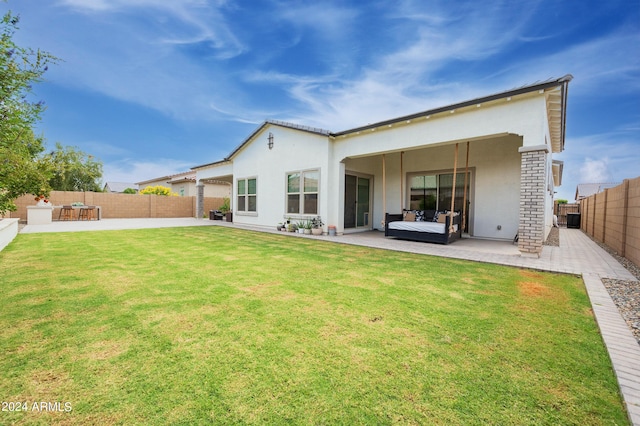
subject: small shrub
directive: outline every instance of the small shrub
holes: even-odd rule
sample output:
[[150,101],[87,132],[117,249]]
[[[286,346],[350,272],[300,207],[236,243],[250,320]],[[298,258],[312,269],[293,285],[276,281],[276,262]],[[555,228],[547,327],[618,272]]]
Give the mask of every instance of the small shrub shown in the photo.
[[151,195],[172,196],[178,196],[178,194],[177,193],[173,193],[170,188],[159,185],[155,186],[150,186],[146,187],[140,191],[140,194],[147,195]]

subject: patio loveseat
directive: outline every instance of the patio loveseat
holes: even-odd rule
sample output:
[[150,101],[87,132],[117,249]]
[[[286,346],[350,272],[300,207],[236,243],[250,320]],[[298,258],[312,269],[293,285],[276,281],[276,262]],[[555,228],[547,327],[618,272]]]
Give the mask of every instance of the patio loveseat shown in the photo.
[[[461,238],[462,230],[460,224],[461,212],[454,212],[453,217],[447,212],[438,212],[434,210],[405,210],[400,214],[391,214],[387,213],[385,217],[385,236],[408,240],[444,244],[448,244],[460,238]],[[453,232],[450,231],[450,220],[453,219]]]

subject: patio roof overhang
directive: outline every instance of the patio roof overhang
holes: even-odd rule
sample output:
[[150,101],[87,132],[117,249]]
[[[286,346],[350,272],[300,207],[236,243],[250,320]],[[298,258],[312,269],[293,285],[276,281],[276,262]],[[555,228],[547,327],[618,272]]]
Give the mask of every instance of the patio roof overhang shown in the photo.
[[218,176],[207,178],[202,178],[199,180],[201,183],[208,184],[227,184],[231,185],[233,182],[233,175],[226,175],[224,176]]
[[545,97],[551,148],[554,153],[562,152],[564,148],[566,117],[566,108],[568,84],[572,79],[572,75],[568,74],[558,79],[553,79],[507,91],[471,100],[392,119],[330,134],[331,138],[343,138],[369,132],[386,129],[398,126],[408,125],[418,119],[428,119],[439,115],[476,109],[504,102],[509,102],[518,97],[535,96],[544,95]]
[[196,177],[197,183],[214,184],[218,183],[229,184],[233,184],[233,165],[231,161],[227,160],[224,160],[193,167],[192,168],[196,173]]

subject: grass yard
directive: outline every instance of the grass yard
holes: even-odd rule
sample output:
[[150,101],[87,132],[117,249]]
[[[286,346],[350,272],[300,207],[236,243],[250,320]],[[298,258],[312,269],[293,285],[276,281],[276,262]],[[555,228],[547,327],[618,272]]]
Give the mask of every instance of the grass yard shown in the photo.
[[[0,424],[285,424],[539,424],[606,425],[628,423],[606,351],[599,335],[581,279],[577,277],[373,249],[220,227],[200,227],[49,234],[21,234],[0,255],[0,400],[25,403],[26,412],[0,411]],[[33,403],[51,402],[44,411],[35,410]]]

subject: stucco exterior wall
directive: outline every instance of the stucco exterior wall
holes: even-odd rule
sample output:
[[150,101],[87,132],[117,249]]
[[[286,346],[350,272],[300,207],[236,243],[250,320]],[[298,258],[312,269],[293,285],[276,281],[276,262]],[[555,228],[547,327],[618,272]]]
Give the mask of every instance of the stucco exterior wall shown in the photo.
[[[290,172],[310,170],[319,170],[320,174],[318,207],[320,216],[327,218],[328,204],[327,192],[328,184],[329,142],[326,136],[303,132],[276,126],[267,126],[263,131],[257,134],[253,143],[248,144],[233,158],[233,172],[234,176],[233,195],[235,201],[237,194],[237,180],[247,178],[257,178],[257,212],[238,212],[234,205],[233,222],[261,226],[275,226],[286,218],[286,174]],[[269,150],[267,144],[267,136],[270,131],[274,137],[274,144],[273,149]],[[290,215],[295,220],[298,216]]]
[[522,143],[526,145],[539,145],[544,143],[546,130],[545,124],[546,119],[544,95],[508,101],[504,99],[493,105],[487,105],[452,113],[444,113],[433,117],[416,119],[408,123],[398,123],[384,130],[368,130],[346,137],[337,137],[334,142],[334,153],[336,159],[369,155],[376,153],[406,150],[456,141],[463,142],[505,135],[509,133],[524,136]]

